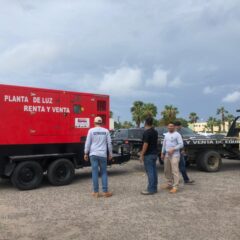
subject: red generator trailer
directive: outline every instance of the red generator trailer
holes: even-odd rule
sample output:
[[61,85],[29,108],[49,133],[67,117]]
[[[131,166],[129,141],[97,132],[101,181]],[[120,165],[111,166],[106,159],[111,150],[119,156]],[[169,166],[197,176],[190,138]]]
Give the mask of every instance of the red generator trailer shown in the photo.
[[[16,187],[22,190],[28,190],[36,188],[41,184],[44,172],[47,172],[47,176],[51,184],[58,186],[70,184],[74,177],[75,169],[91,165],[83,160],[84,152],[84,146],[88,130],[94,126],[94,118],[99,115],[103,120],[103,126],[109,128],[110,111],[109,106],[109,96],[105,95],[55,90],[16,86],[4,85],[0,84],[0,177],[9,178]],[[108,164],[115,163],[122,163],[129,160],[130,156],[122,153],[114,156],[113,160]]]

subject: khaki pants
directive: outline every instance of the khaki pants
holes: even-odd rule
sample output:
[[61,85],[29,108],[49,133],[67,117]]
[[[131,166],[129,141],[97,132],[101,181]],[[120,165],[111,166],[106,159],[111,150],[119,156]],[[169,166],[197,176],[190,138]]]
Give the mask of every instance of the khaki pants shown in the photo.
[[164,160],[164,170],[165,176],[167,180],[168,185],[169,185],[176,188],[178,187],[180,178],[179,170],[179,166],[180,156],[166,156]]

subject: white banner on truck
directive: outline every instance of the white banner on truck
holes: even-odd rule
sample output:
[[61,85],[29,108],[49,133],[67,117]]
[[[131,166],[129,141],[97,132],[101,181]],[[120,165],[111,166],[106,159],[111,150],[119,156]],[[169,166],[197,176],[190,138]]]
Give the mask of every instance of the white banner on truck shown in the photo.
[[88,118],[75,118],[75,128],[90,128],[90,119]]

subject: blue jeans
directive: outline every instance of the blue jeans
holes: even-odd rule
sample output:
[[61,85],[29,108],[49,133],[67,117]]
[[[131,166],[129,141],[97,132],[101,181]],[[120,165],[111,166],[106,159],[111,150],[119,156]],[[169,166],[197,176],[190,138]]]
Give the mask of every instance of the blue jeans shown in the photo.
[[189,178],[186,171],[186,165],[185,156],[182,154],[181,153],[179,165],[179,169],[181,173],[185,183],[189,181]]
[[93,187],[93,191],[97,193],[98,191],[99,193],[99,184],[98,180],[99,176],[99,168],[100,166],[100,170],[102,181],[102,188],[103,192],[108,192],[108,183],[107,166],[107,158],[96,156],[90,156],[90,158],[92,169],[92,175]]
[[148,186],[147,188],[148,192],[153,193],[157,192],[158,178],[157,168],[156,167],[157,155],[147,155],[145,156],[144,157],[144,164],[148,179]]

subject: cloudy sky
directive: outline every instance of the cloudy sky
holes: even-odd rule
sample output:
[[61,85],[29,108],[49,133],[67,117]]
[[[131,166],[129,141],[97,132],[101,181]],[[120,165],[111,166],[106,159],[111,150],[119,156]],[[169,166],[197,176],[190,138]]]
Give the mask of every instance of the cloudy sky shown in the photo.
[[111,107],[116,117],[121,115],[121,120],[131,120],[129,110],[133,101],[138,100],[156,103],[160,112],[165,104],[172,104],[178,107],[182,117],[187,117],[190,111],[196,111],[202,119],[206,119],[209,115],[215,115],[217,107],[224,106],[233,113],[240,105],[240,0],[234,0],[142,0],[0,0],[0,83],[102,93],[111,94]]

